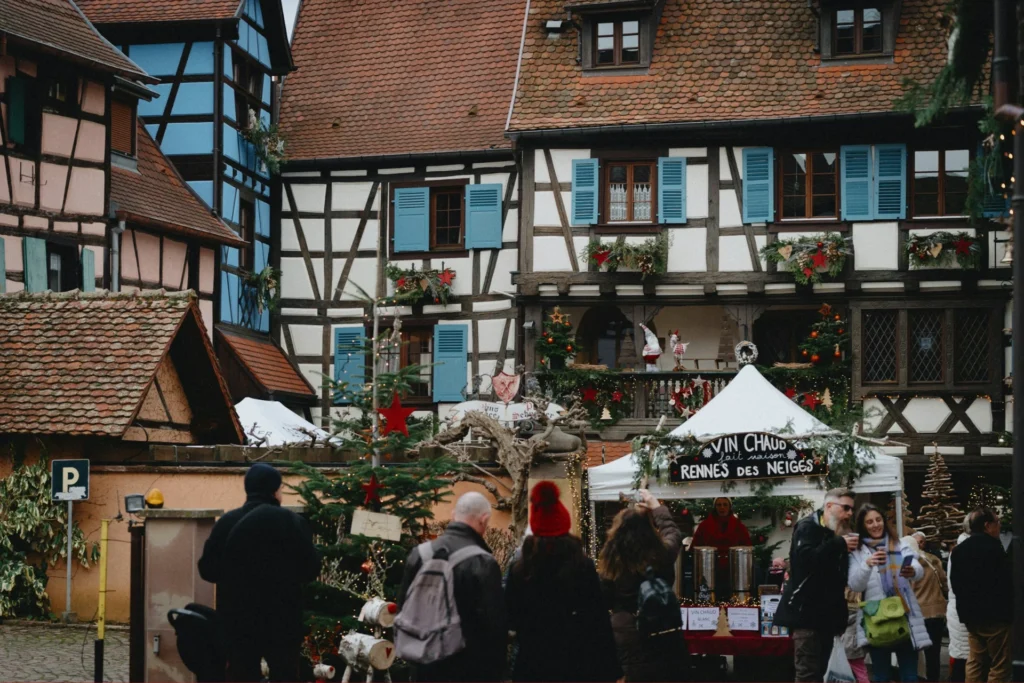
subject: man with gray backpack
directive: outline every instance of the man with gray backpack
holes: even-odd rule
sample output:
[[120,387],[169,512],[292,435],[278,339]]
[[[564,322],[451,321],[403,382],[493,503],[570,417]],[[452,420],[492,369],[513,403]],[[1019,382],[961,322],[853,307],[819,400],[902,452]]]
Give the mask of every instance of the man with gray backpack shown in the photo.
[[500,568],[483,538],[491,515],[491,505],[481,493],[469,492],[461,496],[456,502],[451,521],[443,535],[412,550],[406,561],[403,581],[398,597],[399,613],[395,622],[395,640],[398,656],[412,664],[416,681],[433,682],[460,681],[500,681],[504,672],[508,631]]

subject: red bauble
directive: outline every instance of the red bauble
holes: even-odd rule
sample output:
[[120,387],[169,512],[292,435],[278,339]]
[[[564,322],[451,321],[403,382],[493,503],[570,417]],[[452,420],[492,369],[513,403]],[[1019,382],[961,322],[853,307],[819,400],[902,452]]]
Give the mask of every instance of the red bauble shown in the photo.
[[841,358],[842,354],[841,351],[835,351],[834,354],[834,358],[838,359]]
[[572,347],[571,345],[567,345],[566,348],[567,352],[572,352]]
[[820,249],[824,247],[824,243],[819,241],[816,246]]
[[554,341],[555,340],[551,337],[547,338],[547,340],[548,343],[553,343]]
[[808,350],[805,349],[801,351],[801,353],[803,357],[807,357],[809,354]]
[[367,559],[361,566],[362,573],[368,574],[372,571],[374,566],[371,560]]
[[810,333],[810,337],[815,340],[818,336],[818,331],[815,330]]
[[838,313],[834,316],[834,320],[838,322],[839,320],[840,322],[841,317]]
[[844,328],[839,328],[838,330],[838,334],[844,334]]
[[820,361],[820,357],[818,354],[815,354],[811,355],[810,359],[812,363],[817,363]]

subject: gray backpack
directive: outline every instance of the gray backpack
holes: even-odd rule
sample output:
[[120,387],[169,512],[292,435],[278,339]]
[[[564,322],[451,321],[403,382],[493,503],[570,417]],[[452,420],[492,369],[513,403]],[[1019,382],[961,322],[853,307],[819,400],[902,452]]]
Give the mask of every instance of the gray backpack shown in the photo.
[[422,665],[434,663],[445,659],[461,651],[465,646],[460,617],[454,595],[453,569],[462,561],[478,555],[490,555],[487,551],[476,545],[465,546],[448,556],[435,557],[431,541],[418,545],[418,551],[423,561],[407,592],[403,606],[394,623],[397,655],[409,663]]

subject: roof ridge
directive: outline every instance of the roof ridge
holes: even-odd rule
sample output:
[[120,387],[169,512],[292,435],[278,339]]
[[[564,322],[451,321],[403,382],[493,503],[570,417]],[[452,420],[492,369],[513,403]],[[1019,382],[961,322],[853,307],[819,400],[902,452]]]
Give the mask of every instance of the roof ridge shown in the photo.
[[169,291],[162,289],[147,289],[128,292],[116,292],[104,289],[87,292],[77,289],[61,292],[54,292],[48,289],[44,292],[32,293],[24,291],[9,293],[0,293],[0,301],[36,300],[47,301],[98,300],[156,300],[163,299],[175,301],[179,300],[192,301],[198,298],[195,290]]

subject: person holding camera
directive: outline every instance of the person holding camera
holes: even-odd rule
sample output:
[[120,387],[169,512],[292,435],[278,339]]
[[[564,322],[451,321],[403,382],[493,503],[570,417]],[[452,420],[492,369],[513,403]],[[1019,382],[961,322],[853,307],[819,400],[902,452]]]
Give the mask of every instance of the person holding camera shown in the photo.
[[911,583],[921,580],[925,572],[911,547],[898,539],[877,507],[869,503],[861,507],[857,515],[856,528],[860,541],[859,547],[849,557],[849,586],[851,590],[863,593],[864,600],[861,604],[861,619],[858,624],[858,644],[869,648],[874,682],[891,680],[891,657],[896,654],[901,682],[917,681],[918,651],[930,647],[931,642],[922,611]]
[[[606,542],[599,555],[598,570],[606,603],[611,611],[611,622],[620,661],[627,681],[653,681],[684,680],[685,642],[679,629],[648,633],[637,626],[642,615],[639,607],[641,588],[657,584],[664,589],[673,585],[675,578],[675,563],[680,551],[682,535],[671,514],[648,490],[640,489],[638,502],[619,512],[614,519]],[[677,620],[679,613],[678,599],[674,599],[674,607]]]

